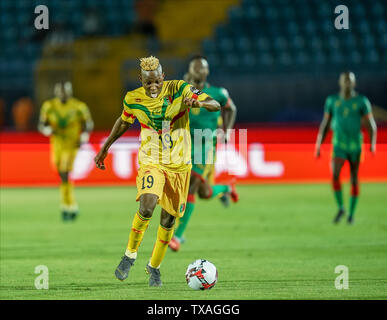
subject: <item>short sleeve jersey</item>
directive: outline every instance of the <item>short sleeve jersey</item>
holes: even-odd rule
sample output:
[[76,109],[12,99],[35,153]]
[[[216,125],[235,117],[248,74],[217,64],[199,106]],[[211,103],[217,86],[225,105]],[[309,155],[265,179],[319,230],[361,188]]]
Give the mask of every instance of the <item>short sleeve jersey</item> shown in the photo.
[[47,123],[53,128],[53,135],[51,136],[51,140],[62,143],[63,147],[73,148],[78,146],[80,134],[81,134],[84,122],[91,120],[91,115],[86,104],[75,98],[70,98],[64,104],[57,97],[44,102],[40,112],[40,122]]
[[339,147],[347,151],[360,151],[363,139],[361,131],[361,118],[371,112],[371,105],[367,97],[361,95],[357,95],[349,99],[344,99],[338,94],[328,96],[325,103],[324,111],[332,116],[332,121],[331,126],[333,133],[333,138],[332,142],[335,147]]
[[190,108],[183,103],[185,98],[193,98],[201,101],[205,100],[208,96],[207,94],[194,88],[183,80],[172,80],[170,81],[164,81],[161,92],[157,98],[152,98],[147,96],[143,87],[128,92],[125,97],[123,103],[123,111],[121,117],[126,122],[133,123],[136,119],[140,122],[141,128],[141,145],[139,151],[139,165],[151,165],[172,171],[179,172],[186,170],[191,167],[191,142],[189,124],[189,114]]

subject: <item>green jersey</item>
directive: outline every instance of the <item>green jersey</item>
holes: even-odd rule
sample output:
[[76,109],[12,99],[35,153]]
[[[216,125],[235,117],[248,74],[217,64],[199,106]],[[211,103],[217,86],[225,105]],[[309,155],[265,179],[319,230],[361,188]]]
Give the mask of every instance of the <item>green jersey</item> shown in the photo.
[[[210,112],[203,108],[191,108],[189,117],[190,121],[190,128],[192,137],[193,139],[193,135],[194,129],[210,129],[214,132],[218,126],[218,120],[220,116],[220,111]],[[202,90],[202,91],[211,97],[219,103],[222,108],[227,104],[229,97],[227,90],[220,87],[210,86],[207,82]]]
[[365,96],[357,95],[347,100],[343,98],[338,94],[328,96],[325,103],[325,112],[330,114],[332,117],[331,127],[333,132],[333,138],[332,142],[334,147],[339,148],[347,152],[357,152],[361,150],[362,143],[363,139],[361,131],[361,118],[365,115],[371,112],[371,105],[369,101]]
[[[200,146],[195,147],[194,130],[198,129],[202,130],[209,129],[213,132],[218,128],[218,122],[222,111],[210,112],[203,108],[192,108],[189,113],[191,138],[192,141],[191,146],[191,152],[193,165],[192,170],[201,175],[205,175],[206,171],[206,164],[213,164],[215,157],[216,146],[217,138],[215,134],[212,134],[212,141],[210,142],[205,138],[206,134],[204,132]],[[227,105],[229,97],[227,90],[220,87],[210,86],[207,82],[202,90],[202,91],[211,97],[219,103],[221,107],[225,107]]]

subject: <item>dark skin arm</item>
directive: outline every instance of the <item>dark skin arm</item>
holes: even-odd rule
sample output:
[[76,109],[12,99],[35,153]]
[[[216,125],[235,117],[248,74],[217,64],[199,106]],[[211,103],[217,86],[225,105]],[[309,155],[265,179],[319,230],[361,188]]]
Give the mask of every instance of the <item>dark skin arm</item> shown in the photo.
[[224,130],[230,129],[234,127],[236,117],[237,109],[234,103],[230,98],[229,100],[228,107],[222,108],[222,114]]
[[374,155],[376,151],[376,144],[377,128],[376,123],[375,121],[372,113],[369,113],[363,117],[363,119],[365,122],[368,132],[371,144],[370,149],[370,150]]
[[330,127],[332,116],[328,113],[324,113],[324,116],[322,121],[320,125],[319,131],[317,137],[315,149],[315,155],[317,158],[320,157],[320,151],[321,145],[325,139]]
[[109,136],[100,150],[94,159],[97,168],[104,170],[105,170],[104,160],[106,157],[108,153],[108,151],[111,145],[120,137],[125,133],[130,126],[130,123],[123,121],[120,116],[116,121],[113,127]]
[[185,98],[184,100],[184,104],[190,107],[197,108],[205,108],[206,110],[212,112],[221,110],[220,109],[220,104],[215,100],[209,97],[204,100],[205,101],[200,101],[190,98]]
[[[234,103],[230,98],[226,107],[222,108],[221,112],[222,116],[223,124],[223,130],[228,134],[227,129],[231,129],[234,127],[236,116],[237,109]],[[230,135],[226,134],[226,141],[229,141],[229,136]]]

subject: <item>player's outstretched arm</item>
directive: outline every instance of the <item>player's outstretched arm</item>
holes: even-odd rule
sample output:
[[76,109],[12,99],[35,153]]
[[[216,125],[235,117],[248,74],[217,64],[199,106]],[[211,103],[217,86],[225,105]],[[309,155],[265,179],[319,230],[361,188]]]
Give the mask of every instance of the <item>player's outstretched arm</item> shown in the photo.
[[94,127],[94,123],[92,119],[85,120],[82,126],[82,132],[80,136],[80,144],[83,144],[88,142],[89,140],[90,134],[92,131]]
[[376,151],[376,144],[377,128],[376,123],[373,116],[372,112],[371,112],[364,116],[371,143],[370,150],[373,153],[377,152]]
[[220,104],[215,100],[209,97],[206,98],[206,99],[202,101],[196,100],[192,98],[185,98],[184,100],[184,104],[190,107],[197,108],[202,108],[202,107],[211,112],[218,111],[220,110]]
[[318,158],[320,155],[321,144],[323,143],[330,127],[330,125],[332,117],[329,113],[324,113],[324,116],[319,128],[319,131],[317,137],[315,148],[315,156]]
[[53,134],[53,129],[50,125],[48,119],[48,112],[50,108],[50,103],[46,101],[45,104],[44,102],[40,111],[38,126],[38,131],[41,133],[46,136],[51,136],[49,135]]
[[100,150],[94,159],[97,168],[104,170],[105,170],[105,168],[104,161],[108,153],[108,151],[110,147],[119,137],[123,135],[130,126],[130,124],[129,123],[124,121],[120,116],[116,121],[109,136]]
[[234,127],[236,116],[237,110],[236,106],[230,97],[228,103],[225,108],[224,106],[222,109],[223,127],[224,130],[231,129]]

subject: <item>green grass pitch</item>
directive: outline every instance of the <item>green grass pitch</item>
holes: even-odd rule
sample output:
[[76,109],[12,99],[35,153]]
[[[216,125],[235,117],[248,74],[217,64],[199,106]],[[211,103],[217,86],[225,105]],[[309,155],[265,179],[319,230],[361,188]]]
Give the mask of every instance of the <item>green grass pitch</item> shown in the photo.
[[[150,256],[156,236],[160,209],[156,209],[139,251],[138,258],[126,281],[121,282],[114,278],[114,272],[126,247],[132,218],[139,206],[134,200],[136,190],[132,187],[118,187],[76,188],[76,195],[82,213],[76,223],[62,223],[59,213],[59,191],[55,188],[21,189],[1,189],[1,299],[229,299],[387,299],[387,184],[362,184],[355,224],[349,227],[344,220],[338,225],[333,225],[332,220],[336,211],[330,184],[313,184],[308,185],[273,185],[239,186],[240,202],[224,210],[218,200],[197,200],[196,208],[186,233],[187,240],[178,254],[169,250],[161,266],[162,279],[164,284],[162,288],[149,288],[144,268]],[[217,266],[219,274],[218,284],[210,291],[193,291],[186,284],[184,275],[188,264],[198,258],[208,259]],[[49,271],[49,290],[35,290],[35,268],[39,265],[46,265]],[[339,264],[349,267],[349,290],[337,290],[334,285],[336,276],[335,269]],[[349,199],[349,186],[344,187],[346,203]]]

